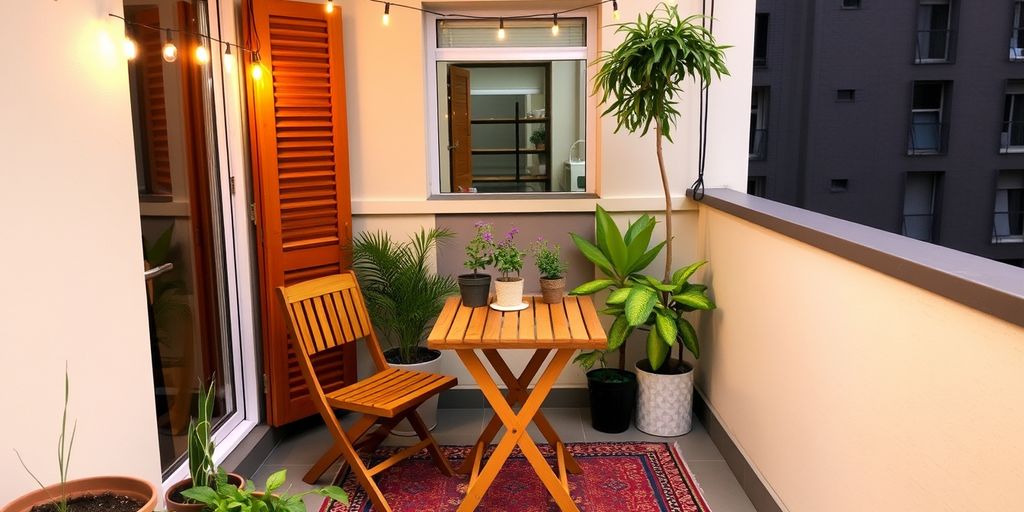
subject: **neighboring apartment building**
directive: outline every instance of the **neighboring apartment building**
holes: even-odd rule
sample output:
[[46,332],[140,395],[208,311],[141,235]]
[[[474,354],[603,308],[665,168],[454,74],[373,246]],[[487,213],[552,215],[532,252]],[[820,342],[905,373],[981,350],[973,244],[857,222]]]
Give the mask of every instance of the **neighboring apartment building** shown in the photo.
[[1024,267],[1024,5],[1021,0],[988,0],[979,3],[960,0],[815,0],[804,2],[757,0],[750,136],[749,193]]

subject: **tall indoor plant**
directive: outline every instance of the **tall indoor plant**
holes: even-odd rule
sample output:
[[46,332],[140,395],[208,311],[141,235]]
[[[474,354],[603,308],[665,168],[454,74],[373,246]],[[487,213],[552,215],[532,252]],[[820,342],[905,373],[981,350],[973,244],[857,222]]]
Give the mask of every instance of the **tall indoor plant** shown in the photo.
[[[454,237],[450,230],[433,228],[429,230],[421,228],[408,242],[396,242],[384,231],[360,233],[353,242],[353,264],[374,325],[385,342],[393,347],[384,352],[389,364],[414,370],[436,373],[440,372],[440,352],[420,345],[433,321],[442,310],[445,299],[458,290],[455,280],[446,275],[440,275],[430,269],[428,259],[438,245]],[[437,396],[417,408],[426,423],[432,429],[436,424]],[[414,435],[412,428],[404,422],[392,432],[400,434]]]
[[[685,82],[696,79],[707,85],[714,76],[728,75],[724,57],[725,46],[718,45],[710,32],[699,24],[700,15],[681,18],[676,6],[661,4],[654,11],[637,17],[636,21],[618,25],[616,32],[625,36],[621,44],[598,58],[594,89],[606,107],[602,115],[614,115],[617,131],[622,129],[645,136],[654,127],[657,157],[664,196],[666,240],[672,239],[671,190],[663,154],[663,139],[672,142],[671,131],[680,115],[676,107]],[[578,291],[590,293],[619,284],[608,298],[609,312],[617,317],[611,331],[632,329],[643,326],[647,328],[647,359],[637,363],[639,385],[637,423],[639,429],[657,435],[678,435],[689,431],[692,394],[692,368],[682,360],[682,346],[699,356],[696,332],[682,314],[697,309],[711,309],[715,306],[706,295],[706,287],[687,282],[703,262],[695,263],[673,272],[672,243],[665,246],[665,266],[662,280],[647,276],[632,276],[620,283],[597,284]],[[611,245],[601,248],[608,256],[622,258],[623,246]],[[680,356],[676,361],[668,358],[670,347],[681,339]],[[591,262],[600,253],[590,252]],[[610,218],[605,222],[617,231]]]

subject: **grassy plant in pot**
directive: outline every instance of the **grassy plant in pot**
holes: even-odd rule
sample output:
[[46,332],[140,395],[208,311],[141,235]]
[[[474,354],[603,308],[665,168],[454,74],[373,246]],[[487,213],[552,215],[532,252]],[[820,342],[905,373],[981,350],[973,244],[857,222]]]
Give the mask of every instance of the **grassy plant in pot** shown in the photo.
[[494,250],[494,266],[502,275],[496,280],[495,287],[496,300],[492,306],[496,309],[507,311],[525,309],[526,305],[523,301],[523,279],[520,274],[523,267],[525,253],[516,246],[515,237],[519,232],[518,228],[513,227],[506,234],[504,239],[496,244]]
[[[406,242],[395,242],[387,232],[360,233],[353,243],[353,264],[372,320],[382,339],[391,346],[384,354],[389,364],[406,369],[440,374],[440,352],[420,346],[429,328],[442,309],[446,298],[457,291],[456,281],[449,276],[439,275],[430,270],[428,259],[438,245],[452,238],[454,233],[446,229],[422,229]],[[437,423],[437,398],[436,394],[417,409],[427,426],[432,429]],[[416,435],[410,424],[404,421],[391,432],[401,435]]]
[[540,238],[530,246],[530,250],[540,274],[540,285],[543,301],[548,304],[556,304],[561,303],[564,295],[566,281],[565,276],[568,266],[562,259],[560,255],[560,247]]
[[[187,432],[189,477],[171,486],[165,494],[165,504],[169,512],[199,512],[205,510],[207,505],[187,498],[181,493],[194,487],[213,486],[219,472],[213,460],[215,446],[212,439],[212,419],[215,396],[215,381],[212,380],[207,388],[200,386],[197,402],[196,416],[191,419]],[[242,477],[234,473],[225,475],[225,482],[238,487],[244,484]]]
[[77,424],[73,425],[70,434],[67,429],[70,391],[69,376],[65,370],[64,404],[57,450],[57,459],[60,481],[46,487],[26,465],[19,452],[15,451],[20,463],[40,488],[24,495],[1,507],[0,512],[90,512],[94,511],[117,512],[153,512],[159,495],[153,484],[137,478],[122,476],[102,476],[68,480],[68,472]]
[[463,265],[473,273],[458,276],[458,282],[462,303],[468,307],[480,307],[488,304],[492,276],[478,272],[489,266],[493,261],[494,244],[491,224],[478,221],[475,225],[475,236],[470,240],[465,249],[466,259]]
[[[644,136],[654,127],[656,152],[664,194],[666,241],[672,238],[671,190],[662,149],[664,139],[672,142],[671,131],[680,114],[677,108],[683,84],[697,78],[704,84],[710,83],[712,77],[729,73],[724,62],[724,46],[717,45],[711,33],[699,24],[700,16],[681,18],[676,7],[661,4],[654,12],[638,16],[635,22],[618,25],[616,33],[624,35],[622,43],[598,59],[599,69],[595,77],[595,93],[601,93],[601,104],[608,106],[602,115],[614,115],[617,124],[616,131],[623,129]],[[660,280],[651,277],[633,278],[609,295],[609,304],[620,328],[648,327],[647,346],[648,359],[637,363],[639,381],[637,427],[648,433],[667,436],[680,435],[690,429],[692,389],[692,371],[682,360],[682,347],[678,360],[666,360],[670,349],[679,339],[696,357],[699,353],[695,330],[681,314],[692,309],[711,309],[715,305],[705,296],[706,287],[688,283],[689,278],[701,264],[695,264],[673,272],[672,245],[667,244],[664,278]],[[611,255],[622,249],[610,246]]]

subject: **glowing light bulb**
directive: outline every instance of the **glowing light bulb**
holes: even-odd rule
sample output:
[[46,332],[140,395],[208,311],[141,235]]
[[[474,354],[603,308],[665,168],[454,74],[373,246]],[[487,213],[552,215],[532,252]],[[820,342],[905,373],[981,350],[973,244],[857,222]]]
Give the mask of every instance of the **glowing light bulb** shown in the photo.
[[194,56],[197,62],[201,64],[207,64],[210,59],[210,54],[207,48],[202,43],[195,48],[194,52]]
[[169,29],[166,32],[165,42],[162,48],[162,55],[164,60],[169,63],[172,63],[176,61],[178,52],[177,48],[173,43],[171,39],[171,33]]
[[328,14],[333,13],[334,9],[334,4],[333,0],[327,0],[326,4],[325,5],[325,10]]
[[499,18],[499,28],[497,32],[497,39],[502,41],[506,39],[506,32],[504,28],[503,19]]
[[551,29],[552,35],[554,36],[558,36],[559,32],[559,28],[557,14],[554,14],[553,19],[553,23]]
[[384,27],[389,26],[390,22],[390,3],[385,3],[384,12],[382,16],[382,23]]
[[225,72],[230,73],[234,72],[235,63],[234,58],[231,52],[231,46],[227,44],[226,50],[224,53],[222,60],[222,65]]
[[251,71],[251,75],[254,80],[258,81],[262,79],[263,75],[263,71],[262,66],[259,61],[255,61],[252,66]]
[[620,18],[620,14],[617,1],[613,0],[613,11],[612,15],[614,20],[618,21]]
[[125,38],[122,44],[123,53],[128,60],[134,60],[138,55],[138,45],[133,39],[129,38]]

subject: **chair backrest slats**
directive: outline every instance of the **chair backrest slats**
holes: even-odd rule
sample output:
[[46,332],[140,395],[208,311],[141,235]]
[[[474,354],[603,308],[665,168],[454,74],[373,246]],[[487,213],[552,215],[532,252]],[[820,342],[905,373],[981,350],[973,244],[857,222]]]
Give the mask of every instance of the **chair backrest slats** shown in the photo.
[[369,336],[371,328],[362,297],[358,290],[354,276],[350,271],[337,275],[324,277],[286,287],[280,288],[280,295],[284,301],[296,336],[310,356]]

